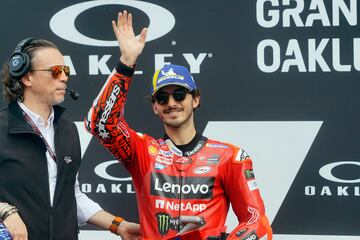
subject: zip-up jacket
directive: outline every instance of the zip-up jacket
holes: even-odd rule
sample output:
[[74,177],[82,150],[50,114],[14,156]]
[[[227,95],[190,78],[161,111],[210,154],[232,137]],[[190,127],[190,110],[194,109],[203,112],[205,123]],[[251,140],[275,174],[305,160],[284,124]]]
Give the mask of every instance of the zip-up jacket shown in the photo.
[[53,203],[52,207],[50,203],[49,184],[46,153],[47,149],[43,141],[40,137],[31,127],[26,121],[18,104],[15,101],[0,111],[0,202],[6,202],[17,207],[20,216],[24,222],[27,228],[29,240],[78,240],[77,211],[74,189],[76,177],[81,160],[80,145],[76,127],[73,123],[61,117],[64,110],[61,106],[54,106],[55,115],[54,120],[55,134],[54,139],[57,162],[57,179]]

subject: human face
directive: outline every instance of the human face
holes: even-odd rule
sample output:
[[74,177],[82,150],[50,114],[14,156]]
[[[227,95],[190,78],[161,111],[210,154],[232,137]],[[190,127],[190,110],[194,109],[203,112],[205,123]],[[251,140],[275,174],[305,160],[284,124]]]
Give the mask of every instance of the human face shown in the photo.
[[190,93],[186,93],[185,98],[181,101],[176,101],[173,96],[173,92],[183,88],[176,85],[170,85],[162,88],[154,95],[164,93],[169,95],[169,98],[167,102],[159,102],[155,100],[153,104],[153,109],[155,114],[158,115],[161,120],[167,127],[178,128],[184,126],[193,126],[193,109],[199,105],[199,96],[193,97]]
[[25,99],[31,97],[33,101],[49,105],[55,105],[59,104],[63,102],[66,88],[66,84],[68,80],[68,77],[63,70],[55,79],[51,71],[37,71],[40,70],[45,70],[50,69],[54,66],[58,65],[62,66],[65,65],[63,55],[57,49],[51,48],[41,48],[37,50],[32,60],[32,65],[31,69],[35,71],[30,71],[28,77],[28,81],[23,82],[29,88],[26,88],[24,93]]

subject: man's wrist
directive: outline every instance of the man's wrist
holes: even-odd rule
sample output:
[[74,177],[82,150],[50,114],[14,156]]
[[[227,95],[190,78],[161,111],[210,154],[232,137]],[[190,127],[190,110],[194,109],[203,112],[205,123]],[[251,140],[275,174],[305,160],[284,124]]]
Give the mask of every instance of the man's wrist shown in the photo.
[[127,59],[122,56],[120,58],[120,62],[125,65],[131,68],[134,68],[136,65],[136,60],[133,60]]
[[0,221],[3,222],[6,218],[12,214],[17,213],[18,211],[18,209],[14,206],[11,205],[7,203],[0,203]]
[[117,235],[119,235],[118,232],[118,228],[120,225],[124,220],[123,218],[117,216],[117,217],[114,218],[111,225],[110,226],[109,230],[113,233]]
[[126,65],[120,61],[115,68],[117,72],[126,76],[130,77],[134,74],[135,70],[135,65],[132,67],[130,67]]

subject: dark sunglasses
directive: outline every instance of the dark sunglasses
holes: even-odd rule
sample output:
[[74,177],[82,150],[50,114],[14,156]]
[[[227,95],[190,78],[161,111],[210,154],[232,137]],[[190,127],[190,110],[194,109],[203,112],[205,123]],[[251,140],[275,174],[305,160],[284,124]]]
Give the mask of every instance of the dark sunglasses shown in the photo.
[[47,71],[51,72],[54,79],[58,79],[62,76],[61,75],[63,71],[68,78],[70,74],[70,70],[69,66],[63,65],[56,65],[49,68],[50,69],[38,70],[30,70],[33,71]]
[[156,102],[161,105],[167,104],[169,100],[169,96],[172,95],[172,96],[175,101],[179,102],[183,101],[186,97],[187,92],[188,93],[192,93],[189,90],[182,88],[174,90],[172,93],[169,93],[161,91],[155,94],[154,97],[153,97]]

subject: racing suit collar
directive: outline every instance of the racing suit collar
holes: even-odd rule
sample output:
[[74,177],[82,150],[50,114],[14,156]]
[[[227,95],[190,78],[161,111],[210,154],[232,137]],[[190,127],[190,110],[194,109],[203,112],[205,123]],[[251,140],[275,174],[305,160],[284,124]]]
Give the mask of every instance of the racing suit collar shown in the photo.
[[[207,139],[206,137],[198,133],[196,133],[194,137],[189,143],[182,145],[177,145],[173,143],[173,142],[167,134],[165,133],[163,137],[163,138],[169,147],[169,149],[173,151],[176,155],[180,155],[189,156],[194,154],[197,152],[204,146]],[[179,152],[179,151],[183,154],[178,154]]]

